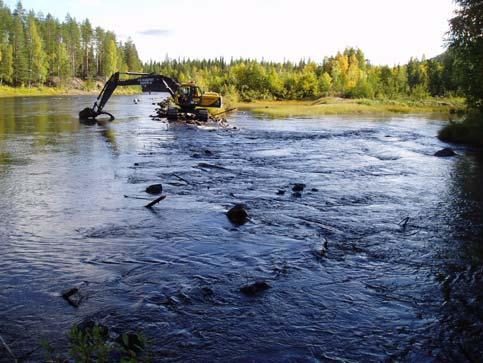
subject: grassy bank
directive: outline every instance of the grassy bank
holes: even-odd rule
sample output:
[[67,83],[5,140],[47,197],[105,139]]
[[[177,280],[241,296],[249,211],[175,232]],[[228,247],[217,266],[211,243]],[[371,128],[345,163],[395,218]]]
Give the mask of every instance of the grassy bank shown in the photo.
[[439,139],[446,142],[460,143],[478,147],[483,147],[483,113],[472,113],[467,116],[465,120],[461,122],[451,122],[438,132],[438,137]]
[[[2,85],[0,88],[0,98],[11,97],[24,97],[47,96],[58,96],[81,95],[97,95],[100,91],[100,89],[77,89],[57,87],[11,87]],[[115,94],[129,95],[141,93],[141,91],[139,87],[121,87],[116,90]]]
[[406,113],[459,112],[464,109],[464,99],[460,98],[433,98],[422,100],[382,100],[360,99],[345,99],[334,97],[326,97],[313,101],[258,101],[247,103],[240,102],[235,105],[242,110],[249,110],[253,112],[273,117],[281,117],[308,116],[350,114],[363,114]]

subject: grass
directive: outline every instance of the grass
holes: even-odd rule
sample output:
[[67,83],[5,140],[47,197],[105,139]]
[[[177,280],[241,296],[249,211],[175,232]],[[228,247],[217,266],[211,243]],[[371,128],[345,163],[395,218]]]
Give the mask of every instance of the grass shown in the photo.
[[475,112],[467,115],[466,119],[461,122],[456,122],[452,121],[438,132],[438,137],[441,141],[465,144],[478,147],[483,147],[483,114]]
[[[47,96],[56,96],[79,95],[97,95],[100,91],[100,89],[88,89],[84,90],[80,89],[74,89],[59,87],[13,87],[2,85],[0,85],[0,98],[11,97],[24,97]],[[136,94],[140,93],[140,87],[123,87],[116,90],[115,94],[129,95]]]
[[278,118],[327,115],[350,114],[384,114],[410,113],[459,112],[464,109],[464,99],[460,98],[431,98],[423,100],[411,100],[407,99],[395,100],[348,99],[344,99],[335,97],[325,97],[314,101],[258,101],[247,103],[240,102],[236,105],[239,109],[252,111],[252,112]]

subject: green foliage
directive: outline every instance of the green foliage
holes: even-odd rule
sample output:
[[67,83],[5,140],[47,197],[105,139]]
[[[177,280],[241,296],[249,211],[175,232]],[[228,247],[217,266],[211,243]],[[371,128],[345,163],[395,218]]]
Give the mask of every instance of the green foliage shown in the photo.
[[460,122],[451,122],[438,132],[438,138],[443,141],[467,144],[479,147],[483,147],[483,114],[477,111],[474,111],[467,115],[464,121]]
[[456,16],[450,20],[450,32],[449,43],[452,50],[457,56],[457,65],[461,70],[461,85],[468,100],[469,107],[483,113],[483,37],[482,33],[483,25],[483,2],[480,0],[454,0],[460,6],[456,11]]
[[15,84],[25,84],[28,80],[28,67],[26,49],[25,45],[24,20],[22,16],[23,11],[21,8],[20,2],[15,13],[14,13],[12,34],[11,35],[11,44],[13,48],[13,80]]
[[46,354],[45,362],[72,362],[87,363],[94,362],[98,363],[117,362],[123,363],[152,362],[150,355],[145,352],[146,346],[149,343],[142,333],[124,333],[114,340],[110,339],[108,328],[96,323],[93,327],[81,328],[77,326],[73,326],[69,333],[69,353],[68,358],[61,354],[56,354],[55,349],[46,341],[40,342]]
[[29,82],[33,81],[40,84],[44,83],[46,81],[47,71],[47,66],[46,55],[43,48],[43,42],[38,32],[36,22],[34,18],[29,18],[28,37],[28,47],[29,69]]
[[117,70],[126,71],[140,71],[142,67],[134,43],[130,40],[125,44],[118,42],[115,35],[98,27],[94,30],[87,19],[80,23],[68,14],[63,23],[49,14],[42,16],[38,16],[32,11],[27,14],[20,1],[13,12],[0,0],[0,52],[2,56],[0,60],[0,84],[8,84],[13,86],[47,84],[52,83],[54,77],[59,78],[54,83],[66,84],[68,80],[74,77],[104,79]]
[[296,64],[291,62],[279,63],[240,59],[226,63],[223,58],[211,60],[180,60],[166,59],[162,62],[149,62],[144,65],[144,71],[164,74],[185,81],[194,80],[204,87],[223,93],[229,89],[232,97],[235,91],[239,99],[246,102],[256,100],[290,99],[294,100],[313,99],[323,96],[336,96],[352,98],[391,98],[412,97],[416,99],[425,99],[431,95],[439,97],[451,94],[458,94],[459,88],[458,78],[454,73],[454,54],[448,53],[441,59],[421,60],[411,58],[407,65],[390,67],[386,66],[374,66],[369,63],[360,49],[348,48],[342,53],[338,53],[333,57],[325,58],[322,64],[302,61]]
[[14,73],[13,64],[13,50],[12,45],[8,44],[0,44],[2,51],[2,58],[0,62],[0,84],[7,83],[12,83],[13,79],[13,71]]

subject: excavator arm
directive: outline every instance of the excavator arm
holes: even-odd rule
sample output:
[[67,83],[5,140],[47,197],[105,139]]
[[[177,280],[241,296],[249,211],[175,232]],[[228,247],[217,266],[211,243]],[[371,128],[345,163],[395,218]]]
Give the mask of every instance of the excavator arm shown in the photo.
[[[143,92],[168,92],[172,97],[180,85],[178,81],[166,76],[149,73],[142,73],[128,72],[124,73],[116,72],[108,80],[99,94],[92,108],[88,107],[79,112],[79,120],[94,120],[100,115],[108,115],[111,121],[114,120],[114,116],[107,112],[103,111],[104,107],[118,86],[128,86],[137,85],[141,86]],[[129,77],[121,80],[121,75],[126,75]],[[133,76],[138,76],[135,78],[128,78]]]

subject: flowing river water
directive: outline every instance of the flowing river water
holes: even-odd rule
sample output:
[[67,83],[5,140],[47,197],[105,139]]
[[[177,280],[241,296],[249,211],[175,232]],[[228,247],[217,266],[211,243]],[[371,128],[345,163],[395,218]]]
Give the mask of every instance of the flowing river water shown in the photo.
[[[134,104],[131,96],[114,96],[107,108],[118,118],[112,123],[91,126],[79,123],[76,112],[92,103],[92,97],[28,98],[0,99],[0,335],[14,353],[26,361],[42,361],[44,353],[38,344],[45,339],[60,353],[65,354],[70,326],[91,319],[108,326],[111,332],[142,331],[149,339],[154,360],[181,361],[355,362],[392,361],[428,362],[481,361],[483,304],[483,160],[477,151],[457,147],[457,157],[439,159],[432,154],[446,145],[435,137],[445,117],[413,115],[395,116],[331,116],[299,119],[271,120],[241,111],[228,120],[238,129],[203,130],[151,120],[153,95],[142,95],[140,104]],[[235,228],[224,213],[236,203],[245,203],[251,218],[247,224]],[[142,207],[150,197],[143,190],[153,183],[162,183],[167,198],[151,210]],[[78,308],[69,305],[59,294],[65,290],[78,285],[87,297]],[[239,293],[241,285],[264,279],[272,288],[252,297]],[[307,184],[300,198],[292,195],[293,183]],[[11,361],[5,348],[0,344],[0,361]]]

